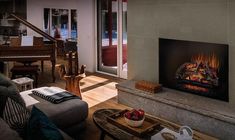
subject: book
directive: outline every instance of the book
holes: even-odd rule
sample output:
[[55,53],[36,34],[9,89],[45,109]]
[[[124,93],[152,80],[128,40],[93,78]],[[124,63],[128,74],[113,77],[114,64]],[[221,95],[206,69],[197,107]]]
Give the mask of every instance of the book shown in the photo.
[[33,36],[22,36],[21,39],[21,46],[33,46]]
[[32,93],[37,96],[42,98],[55,104],[57,104],[63,102],[67,100],[74,99],[79,99],[81,98],[77,96],[72,94],[69,92],[65,90],[58,87],[43,87],[39,88],[32,90]]

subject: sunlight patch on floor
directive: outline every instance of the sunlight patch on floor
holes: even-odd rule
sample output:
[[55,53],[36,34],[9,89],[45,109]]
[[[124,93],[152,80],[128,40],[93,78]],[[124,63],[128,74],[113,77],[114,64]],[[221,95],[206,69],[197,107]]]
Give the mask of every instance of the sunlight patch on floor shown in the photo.
[[[111,82],[103,85],[100,83],[104,83],[108,81],[106,81],[100,80],[103,82],[100,82],[100,81],[93,84],[86,81],[84,81],[86,85],[82,86],[82,89],[90,89],[82,93],[82,96],[83,100],[87,102],[89,107],[91,107],[103,102],[112,98],[116,96],[117,96],[117,91],[115,87],[115,85],[118,83],[114,82]],[[91,88],[91,89],[88,88],[92,87]],[[100,84],[102,85],[99,85]]]

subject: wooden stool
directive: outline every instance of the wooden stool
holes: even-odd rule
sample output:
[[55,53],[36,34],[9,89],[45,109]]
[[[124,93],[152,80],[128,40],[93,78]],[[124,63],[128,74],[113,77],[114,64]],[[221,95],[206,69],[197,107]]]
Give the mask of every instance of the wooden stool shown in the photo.
[[31,65],[23,66],[19,66],[15,65],[17,66],[13,66],[12,70],[11,68],[12,76],[11,78],[14,79],[18,77],[16,76],[21,76],[25,77],[29,76],[29,77],[34,79],[35,83],[34,81],[34,86],[37,87],[38,79],[38,72],[39,70],[38,65]]

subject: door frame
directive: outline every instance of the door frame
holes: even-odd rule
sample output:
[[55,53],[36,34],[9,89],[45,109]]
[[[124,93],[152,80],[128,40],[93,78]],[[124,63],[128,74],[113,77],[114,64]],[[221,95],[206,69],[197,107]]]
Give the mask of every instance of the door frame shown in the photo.
[[98,24],[100,24],[98,20],[98,16],[100,16],[98,11],[99,5],[99,0],[96,0],[95,3],[95,24],[95,40],[96,46],[95,44],[96,50],[95,48],[96,54],[95,52],[96,56],[96,72],[97,72],[113,76],[118,77],[125,79],[127,79],[127,71],[123,71],[122,68],[123,64],[122,63],[122,44],[123,40],[122,21],[123,4],[123,0],[117,0],[118,4],[117,21],[117,43],[117,65],[116,74],[113,74],[113,71],[109,68],[105,66],[102,66],[102,70],[105,70],[103,71],[99,70],[98,68],[99,63],[101,63],[101,59],[97,58],[102,55],[101,54],[101,52],[97,50],[101,48],[97,48],[103,44],[101,44],[102,40],[101,37],[101,33],[99,33],[98,29],[102,27]]

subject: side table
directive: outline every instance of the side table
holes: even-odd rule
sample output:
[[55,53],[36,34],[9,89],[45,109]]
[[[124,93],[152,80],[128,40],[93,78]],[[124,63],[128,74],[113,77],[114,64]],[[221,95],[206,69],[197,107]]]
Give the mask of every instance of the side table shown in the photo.
[[27,77],[23,77],[21,78],[13,79],[12,81],[16,84],[19,90],[19,91],[23,91],[33,89],[33,82],[34,80]]
[[12,75],[12,79],[14,79],[18,77],[18,76],[25,77],[26,77],[26,76],[34,79],[35,83],[34,82],[35,87],[37,87],[38,79],[38,72],[39,70],[38,65],[30,65],[26,66],[20,65],[16,65],[11,69]]

